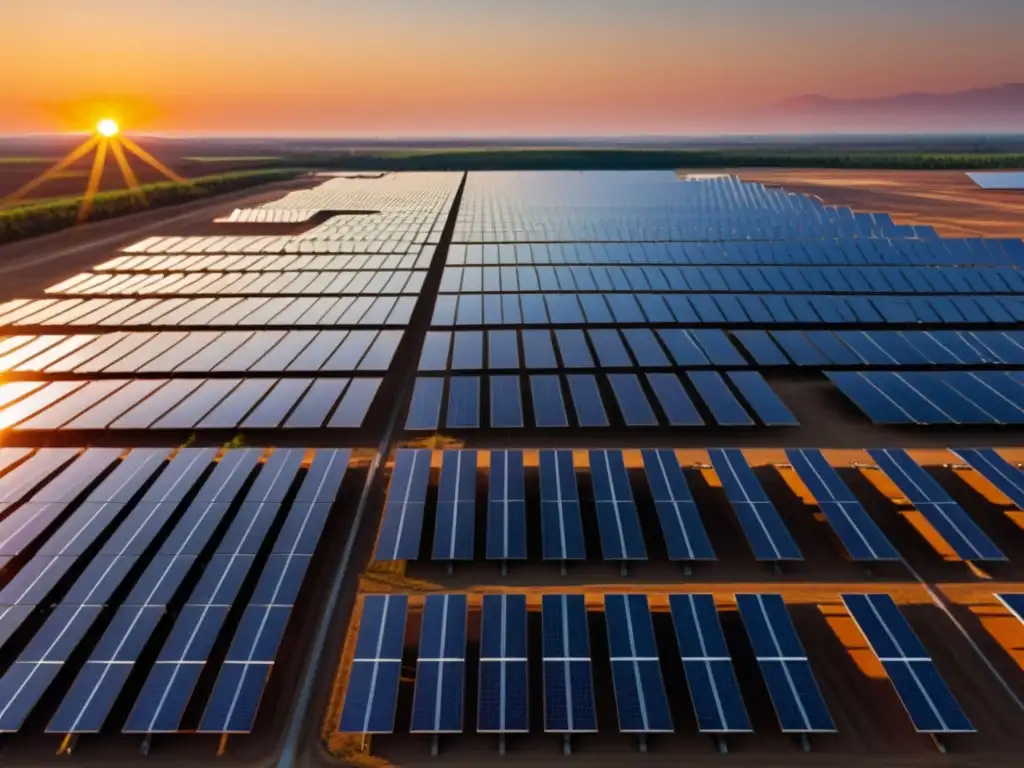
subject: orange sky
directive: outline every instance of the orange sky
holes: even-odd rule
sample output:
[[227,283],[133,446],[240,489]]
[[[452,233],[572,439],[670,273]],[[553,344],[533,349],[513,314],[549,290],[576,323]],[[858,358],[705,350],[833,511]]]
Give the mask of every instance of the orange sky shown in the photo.
[[950,91],[1024,79],[1024,0],[516,0],[49,0],[0,0],[5,5],[0,32],[0,133],[85,129],[104,113],[113,113],[135,130],[206,133],[319,133],[373,135],[441,134],[672,133],[746,129],[745,116],[763,105],[807,92],[843,97],[879,96],[912,90]]

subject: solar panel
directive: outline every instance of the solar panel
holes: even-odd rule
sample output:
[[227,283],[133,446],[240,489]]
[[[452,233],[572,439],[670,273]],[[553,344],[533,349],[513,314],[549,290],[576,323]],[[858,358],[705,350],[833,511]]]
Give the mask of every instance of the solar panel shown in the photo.
[[666,545],[669,558],[673,560],[713,560],[717,558],[674,451],[668,449],[658,450],[647,449],[642,452],[643,463]]
[[480,428],[480,402],[479,377],[455,376],[450,379],[447,419],[447,428]]
[[749,732],[752,730],[733,665],[711,594],[671,594],[669,601],[678,646],[699,730],[712,733]]
[[414,389],[405,428],[407,430],[436,430],[439,422],[444,383],[444,378],[434,378],[418,377],[415,382]]
[[717,423],[722,426],[752,426],[754,422],[718,373],[713,371],[688,371],[687,376],[711,412]]
[[1007,560],[1001,551],[956,502],[951,499],[936,481],[902,449],[870,449],[869,453],[879,466],[907,497],[908,501],[922,514],[945,541],[951,546],[958,556],[965,560]]
[[542,600],[543,665],[545,693],[544,700],[545,713],[544,726],[545,732],[562,733],[596,732],[597,726],[592,677],[586,607],[583,595],[560,595],[544,594]]
[[251,569],[268,531],[280,511],[285,496],[300,468],[305,453],[305,449],[281,449],[276,451],[264,465],[192,592],[179,614],[139,694],[122,730],[126,733],[174,732],[178,730],[187,705],[230,609]]
[[259,460],[262,450],[243,449],[226,452],[139,578],[113,618],[48,725],[48,732],[74,733],[95,732],[101,728],[136,661],[196,558],[201,553],[223,519],[235,496]]
[[545,560],[572,560],[585,559],[585,554],[580,506],[574,468],[572,451],[562,450],[542,450],[539,455],[542,536],[543,556]]
[[399,682],[401,671],[408,597],[404,595],[365,595],[363,599],[355,652],[349,671],[348,683],[338,730],[349,733],[392,733],[394,729]]
[[726,495],[742,526],[757,560],[764,561],[803,560],[803,556],[774,506],[765,493],[740,449],[710,449],[709,454],[712,465],[721,482]]
[[489,376],[490,396],[490,424],[492,428],[523,428],[523,417],[519,377],[513,375]]
[[460,733],[463,729],[463,702],[465,671],[467,600],[465,595],[427,595],[424,603],[410,733]]
[[434,531],[433,560],[473,560],[477,456],[476,450],[456,450],[443,453]]
[[819,507],[840,539],[852,559],[858,561],[899,560],[899,554],[864,508],[818,449],[788,449],[786,453],[792,466],[813,495]]
[[637,508],[632,493],[621,450],[604,451],[592,449],[589,453],[590,473],[594,491],[594,499],[604,560],[648,559]]
[[798,426],[799,422],[788,408],[768,384],[760,373],[755,371],[736,371],[728,373],[729,378],[751,406],[760,420],[767,426]]
[[737,605],[775,709],[782,731],[788,733],[835,732],[835,727],[794,626],[781,596],[777,594],[736,594]]
[[389,490],[374,557],[377,561],[404,560],[416,559],[419,551],[425,505],[430,472],[431,452],[425,449],[414,450],[400,449],[396,454]]
[[487,532],[486,541],[486,557],[490,560],[525,559],[527,555],[526,538],[526,516],[524,472],[522,451],[510,450],[506,451],[491,451],[489,459],[490,470],[488,488]]
[[1018,509],[1024,510],[1024,473],[1018,468],[1008,462],[993,449],[989,448],[980,449],[956,449],[954,452],[1013,502]]
[[480,656],[477,727],[479,733],[524,733],[529,731],[528,661],[527,650],[527,608],[525,595],[488,594],[483,596],[479,652]]
[[536,427],[547,428],[567,427],[568,423],[558,375],[533,375],[529,377]]
[[336,495],[342,483],[351,455],[350,449],[318,450],[287,513],[249,602],[238,625],[199,725],[199,732],[234,733],[251,731],[267,679],[271,672],[291,613]]
[[627,426],[655,426],[659,423],[644,393],[639,380],[635,374],[609,374],[608,379],[612,387],[616,400]]
[[652,621],[646,596],[639,594],[606,594],[604,598],[606,623],[614,689],[621,732],[636,733],[669,732],[674,731],[658,656]]
[[941,733],[974,732],[974,728],[949,690],[929,655],[891,597],[886,594],[842,594],[843,601],[874,653],[878,657],[919,733]]
[[1024,593],[997,593],[996,596],[1011,613],[1020,621],[1024,624]]

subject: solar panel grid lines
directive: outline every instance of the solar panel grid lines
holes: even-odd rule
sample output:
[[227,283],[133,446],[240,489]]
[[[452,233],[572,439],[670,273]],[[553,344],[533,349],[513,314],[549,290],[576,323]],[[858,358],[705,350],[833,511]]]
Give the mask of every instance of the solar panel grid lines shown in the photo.
[[900,560],[900,555],[820,451],[816,449],[787,449],[786,454],[793,468],[812,493],[817,504],[838,536],[852,559],[860,561]]
[[658,450],[646,449],[641,452],[647,478],[665,542],[669,558],[675,560],[716,560],[715,553],[674,451],[666,449]]
[[543,556],[545,560],[581,560],[586,558],[579,498],[572,452],[564,450],[542,450],[539,455],[542,539]]
[[542,598],[542,617],[545,731],[564,734],[596,732],[597,726],[585,601],[583,595],[562,595],[544,594]]
[[802,734],[818,732],[828,733],[835,732],[835,726],[781,595],[775,594],[736,594],[736,602],[783,732]]
[[881,469],[907,497],[908,501],[922,514],[959,557],[968,561],[1005,561],[1006,556],[978,525],[970,517],[941,487],[937,482],[902,449],[869,449],[868,453]]
[[977,448],[975,449],[957,449],[952,452],[964,461],[1001,492],[1009,498],[1018,509],[1024,510],[1024,475],[1018,467],[1012,465],[992,448]]
[[433,551],[433,560],[473,560],[477,456],[477,452],[472,449],[443,452],[435,521]]
[[226,733],[247,733],[252,730],[267,680],[272,671],[285,629],[332,505],[344,478],[351,456],[350,449],[318,450],[279,531],[270,554],[235,633],[200,722],[199,732]]
[[460,733],[463,729],[463,709],[468,603],[465,595],[446,594],[425,596],[414,693],[411,733]]
[[677,642],[699,730],[710,733],[739,733],[753,731],[750,722],[715,607],[713,595],[708,594],[669,594],[669,603]]
[[529,691],[527,643],[527,608],[525,595],[505,594],[486,594],[482,597],[479,660],[479,681],[477,727],[477,733],[524,733],[529,731]]
[[619,719],[619,731],[626,733],[653,733],[674,731],[658,655],[651,616],[645,594],[606,594],[604,598],[606,623],[614,689]]
[[177,732],[193,688],[207,660],[213,644],[245,577],[254,565],[255,556],[300,466],[304,453],[302,449],[279,449],[267,460],[245,498],[239,514],[234,518],[173,626],[122,730],[127,733]]
[[708,453],[713,467],[750,543],[756,559],[766,561],[802,560],[804,556],[748,464],[740,449],[710,449]]
[[847,594],[840,595],[845,606],[886,671],[897,693],[919,733],[970,733],[976,731],[937,670],[930,656],[889,594]]
[[426,449],[399,449],[396,454],[385,508],[374,556],[377,561],[416,559],[418,555],[430,473],[431,451]]
[[395,723],[399,677],[401,671],[408,597],[404,595],[365,595],[362,600],[360,626],[338,729],[340,732],[368,734],[393,732]]
[[525,559],[527,555],[526,534],[526,511],[523,451],[507,450],[503,451],[491,451],[489,458],[490,469],[488,487],[486,558],[501,560]]
[[101,728],[138,657],[195,559],[207,545],[241,487],[260,459],[263,449],[240,449],[226,452],[151,560],[115,614],[51,720],[47,731],[67,733],[96,732]]
[[605,560],[647,560],[647,552],[637,508],[632,493],[622,451],[590,450],[589,455],[589,464],[603,556]]

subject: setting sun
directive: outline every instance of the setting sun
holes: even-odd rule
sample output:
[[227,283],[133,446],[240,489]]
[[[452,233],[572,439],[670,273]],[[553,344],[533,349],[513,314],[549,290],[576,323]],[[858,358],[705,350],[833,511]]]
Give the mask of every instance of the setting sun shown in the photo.
[[113,119],[102,119],[97,125],[97,132],[101,135],[107,138],[111,138],[115,136],[119,133],[119,126]]

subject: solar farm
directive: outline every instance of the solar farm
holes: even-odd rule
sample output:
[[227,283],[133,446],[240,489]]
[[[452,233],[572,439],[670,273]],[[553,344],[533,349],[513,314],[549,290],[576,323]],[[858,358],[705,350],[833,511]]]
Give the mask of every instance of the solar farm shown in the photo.
[[0,305],[0,666],[0,761],[36,765],[58,753],[73,762],[415,765],[566,762],[728,765],[843,765],[874,758],[910,763],[1019,765],[1024,707],[1024,245],[1020,239],[941,237],[933,230],[725,175],[690,177],[669,172],[451,172],[327,176],[260,206],[221,210],[200,233],[153,234],[112,247],[89,268]]

